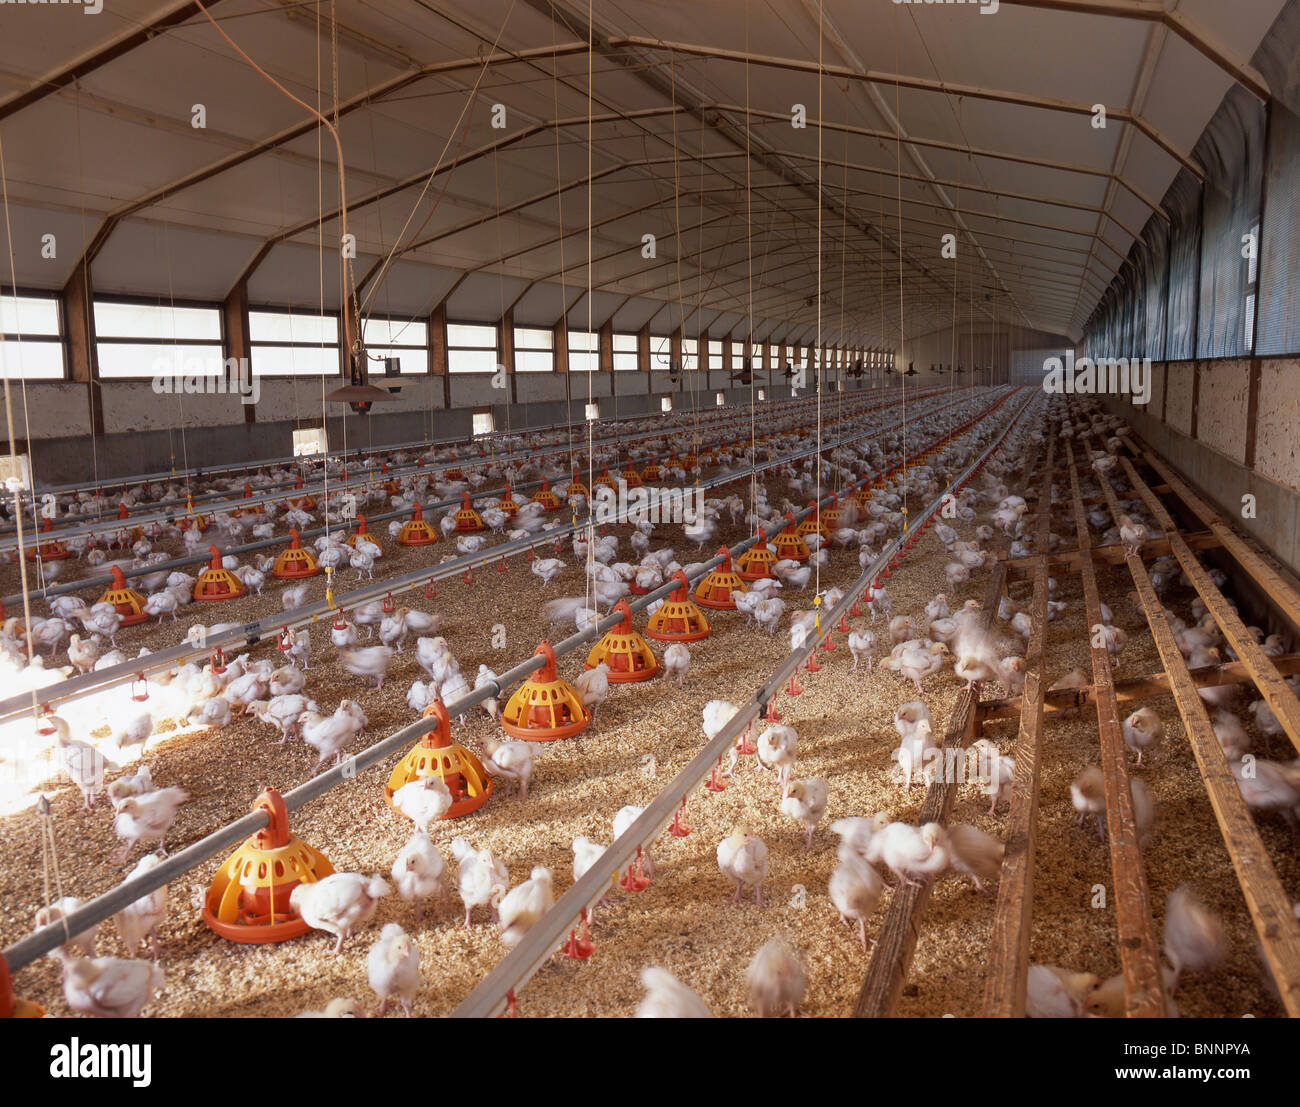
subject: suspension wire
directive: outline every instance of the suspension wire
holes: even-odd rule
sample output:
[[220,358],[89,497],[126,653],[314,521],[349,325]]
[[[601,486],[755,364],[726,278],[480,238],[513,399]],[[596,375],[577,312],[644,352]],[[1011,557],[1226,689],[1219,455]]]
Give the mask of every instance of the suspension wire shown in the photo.
[[756,526],[757,479],[756,458],[756,370],[753,363],[754,335],[754,301],[752,233],[752,174],[750,108],[750,39],[749,6],[745,4],[745,96],[746,124],[745,129],[746,151],[746,221],[747,289],[749,325],[744,349],[746,357],[742,360],[742,366],[749,366],[750,436],[750,514]]
[[[837,414],[837,426],[843,423],[843,412],[844,384],[846,354],[844,348],[845,303],[846,299],[845,287],[847,251],[848,170],[847,130],[843,134],[843,151],[842,158],[845,163],[844,167],[840,251],[841,256],[839,297],[840,305],[838,330],[840,345],[837,362],[837,385],[838,391]],[[835,490],[838,495],[841,488],[840,472],[838,464],[833,472]],[[846,87],[845,92],[847,102],[848,91]]]
[[[586,296],[587,320],[584,342],[589,348],[593,335],[593,226],[592,199],[594,190],[591,181],[593,166],[593,121],[592,63],[594,54],[594,23],[593,0],[588,0],[587,115],[587,183],[586,187],[587,209],[587,256],[586,260],[587,290]],[[586,508],[588,520],[586,577],[588,591],[594,590],[593,572],[596,563],[595,552],[594,472],[594,419],[591,412],[593,401],[593,378],[599,367],[600,343],[597,339],[595,356],[597,364],[594,368],[587,360],[587,407],[584,412],[588,469],[587,489],[588,495]],[[592,356],[589,349],[584,351],[588,359]],[[611,378],[610,387],[613,394],[614,386]]]
[[[818,107],[817,134],[817,281],[816,346],[812,355],[817,376],[816,391],[816,499],[819,505],[822,498],[822,448],[823,436],[822,391],[824,365],[822,327],[822,279],[823,164],[822,150],[823,140],[823,53],[824,47],[823,0],[818,0],[818,80],[817,85]],[[817,628],[820,633],[820,574],[822,545],[814,553],[815,578],[814,605],[818,608]],[[821,534],[820,513],[819,507],[815,517]]]
[[[86,225],[84,165],[81,139],[80,80],[74,82],[74,115],[76,134],[81,224],[83,245],[87,240]],[[100,509],[100,479],[98,463],[98,443],[94,415],[94,395],[95,381],[88,383],[88,418],[91,433],[93,486],[96,512]],[[83,314],[87,357],[89,363],[93,364],[96,354],[92,342],[91,318],[94,304],[85,301]],[[79,262],[82,272],[82,284],[83,302],[90,285],[86,252],[83,248]]]
[[[568,355],[568,305],[567,272],[564,241],[565,241],[560,138],[560,127],[553,128],[557,188],[556,193],[559,235],[558,241],[560,266],[559,277],[561,304],[561,316],[559,322],[564,331],[566,360]],[[569,366],[567,362],[563,367],[566,407],[566,437],[568,448],[568,467],[570,474],[576,470],[573,446],[573,418]],[[552,7],[551,27],[553,52],[552,65],[552,85],[554,118],[559,119],[558,68],[558,42],[556,38],[555,13]],[[554,348],[552,356],[554,370],[559,373],[562,369],[556,362]],[[573,512],[575,528],[578,522]],[[591,489],[589,484],[588,494],[590,500]]]
[[[899,81],[896,75],[895,88],[896,151],[896,183],[898,234],[899,312],[899,350],[900,356],[906,343],[904,296],[903,219],[901,173],[901,142],[902,124]],[[900,376],[901,388],[903,449],[902,453],[903,521],[903,530],[906,535],[908,528],[908,448],[907,378],[904,372]],[[895,73],[899,73],[899,37],[897,33],[897,13],[895,13],[895,42],[896,60]]]

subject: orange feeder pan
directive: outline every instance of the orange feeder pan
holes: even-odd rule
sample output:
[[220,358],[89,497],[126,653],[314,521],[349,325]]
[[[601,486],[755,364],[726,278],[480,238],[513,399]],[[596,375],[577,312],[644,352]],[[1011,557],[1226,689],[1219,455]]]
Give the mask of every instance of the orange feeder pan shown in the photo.
[[0,953],[0,1020],[14,1018],[43,1018],[46,1014],[45,1008],[38,1004],[13,994],[11,973],[6,959]]
[[311,928],[289,905],[290,895],[299,884],[317,882],[335,871],[326,856],[290,833],[287,812],[283,799],[275,789],[268,787],[261,794],[253,807],[267,812],[268,826],[251,836],[217,871],[206,894],[202,917],[206,925],[220,936],[240,943],[266,943],[286,940],[306,934]]
[[413,509],[411,518],[401,527],[396,540],[399,545],[408,546],[422,546],[432,544],[437,541],[438,535],[428,523],[423,520],[421,504],[416,503]]
[[575,471],[571,480],[566,487],[566,495],[571,499],[576,496],[588,497],[589,491],[587,487],[581,480],[578,473]]
[[747,591],[745,583],[733,567],[729,550],[724,546],[719,548],[718,555],[724,559],[722,564],[710,571],[695,589],[694,600],[699,606],[718,610],[734,610],[736,605],[733,593]]
[[146,621],[149,617],[143,610],[144,598],[140,593],[128,587],[123,574],[119,566],[115,565],[111,567],[112,585],[100,598],[99,602],[112,604],[121,617],[121,626],[135,625]]
[[612,610],[623,614],[623,621],[608,631],[590,652],[585,667],[592,670],[603,661],[609,668],[607,678],[610,683],[638,682],[651,679],[658,673],[660,666],[651,649],[642,636],[634,627],[631,610],[625,600],[619,600]]
[[689,583],[683,571],[679,570],[673,576],[680,584],[661,605],[650,618],[644,636],[661,641],[696,641],[711,635],[711,628],[704,614],[689,597]]
[[864,482],[855,491],[854,496],[860,507],[865,508],[872,502],[872,489],[870,485]]
[[628,490],[642,487],[643,482],[641,477],[633,467],[629,464],[621,473],[621,477],[625,485]]
[[658,482],[661,478],[661,472],[656,459],[652,459],[652,461],[642,470],[640,475],[642,482],[647,483]]
[[291,527],[290,533],[291,539],[289,547],[277,556],[271,570],[273,576],[282,579],[298,579],[312,577],[321,572],[311,552],[301,547],[299,532]]
[[456,512],[454,518],[457,532],[476,532],[486,529],[480,514],[472,507],[468,493],[462,495],[462,505]]
[[807,561],[810,557],[811,552],[804,539],[795,529],[788,525],[774,537],[772,544],[775,548],[776,557],[780,560]]
[[736,564],[737,574],[743,582],[751,582],[772,577],[777,558],[768,547],[762,529],[757,532],[758,542],[742,553]]
[[345,544],[354,548],[359,538],[364,538],[381,551],[374,556],[378,558],[383,556],[382,548],[377,538],[368,531],[365,516],[359,515],[357,519],[357,524],[354,532],[345,539]]
[[439,818],[443,820],[459,817],[476,810],[486,802],[493,790],[493,783],[476,755],[451,739],[449,715],[443,701],[435,699],[426,708],[424,716],[438,719],[438,728],[424,735],[395,767],[384,789],[385,798],[391,808],[394,794],[406,784],[435,774],[440,776],[453,798],[452,806]]
[[558,509],[560,505],[559,500],[551,490],[547,479],[543,477],[541,488],[532,496],[532,502],[540,503],[546,511],[553,511]]
[[555,654],[548,641],[543,641],[535,652],[546,658],[546,663],[510,697],[501,714],[501,726],[510,736],[524,740],[549,741],[572,737],[587,727],[592,718],[572,685],[557,676]]
[[[316,503],[313,497],[309,494],[305,494],[301,496],[289,497],[286,501],[289,506],[298,508],[304,511],[311,511],[315,509]],[[303,488],[303,482],[300,475],[295,481],[295,489],[299,490]]]
[[[229,513],[233,516],[239,516],[245,514],[255,514],[260,515],[265,513],[265,507],[261,504],[258,504],[234,509]],[[246,483],[244,486],[244,499],[252,498],[253,492],[251,484]]]
[[[72,556],[60,539],[54,538],[41,543],[38,548],[27,550],[26,557],[30,560],[34,560],[38,553],[42,560],[50,561],[64,559]],[[41,533],[50,533],[54,530],[51,519],[47,517],[42,521]]]
[[222,566],[222,554],[216,545],[208,547],[211,557],[210,566],[203,570],[196,581],[193,593],[194,600],[212,602],[235,598],[244,594],[245,589],[241,581]]
[[828,538],[843,525],[844,510],[836,500],[821,516],[822,525],[826,532]]
[[594,480],[594,484],[597,486],[609,487],[613,490],[617,490],[617,480],[609,474],[607,467],[603,467],[601,475]]
[[690,453],[683,458],[681,465],[682,468],[688,471],[695,469],[698,464],[698,458],[694,453]]

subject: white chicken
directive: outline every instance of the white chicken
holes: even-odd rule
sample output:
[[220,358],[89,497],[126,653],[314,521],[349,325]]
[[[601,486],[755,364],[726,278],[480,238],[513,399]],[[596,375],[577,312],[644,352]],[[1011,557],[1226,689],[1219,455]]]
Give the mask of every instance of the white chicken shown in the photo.
[[[155,961],[159,958],[157,931],[167,918],[167,887],[164,886],[144,895],[114,915],[113,919],[128,956],[133,957],[141,941],[148,937],[152,956]],[[127,880],[154,870],[162,861],[157,854],[150,853],[141,858],[128,876]]]
[[1184,970],[1199,972],[1215,968],[1223,962],[1225,950],[1225,941],[1223,924],[1219,917],[1207,908],[1190,885],[1184,884],[1174,889],[1168,897],[1163,934],[1163,946],[1165,954],[1173,968],[1175,985]]
[[667,645],[663,655],[663,665],[665,676],[675,678],[679,687],[683,687],[691,664],[691,654],[689,649],[684,643],[674,642]]
[[486,755],[483,761],[484,767],[491,773],[511,782],[518,787],[520,800],[527,800],[530,779],[534,769],[533,757],[543,752],[543,745],[537,743],[515,740],[505,742],[489,734],[481,741]]
[[458,867],[458,890],[465,907],[464,929],[470,929],[471,912],[477,906],[488,906],[491,910],[493,919],[497,918],[497,908],[508,888],[508,875],[504,864],[497,860],[488,849],[475,850],[465,838],[459,836],[452,839],[450,846]]
[[134,1018],[164,986],[164,973],[155,963],[109,957],[75,959],[65,963],[63,975],[64,995],[69,1007],[76,1014],[115,1018]]
[[572,683],[583,705],[588,708],[594,718],[595,713],[608,697],[610,689],[610,683],[608,679],[609,665],[602,660],[594,668],[584,671]]
[[829,784],[821,778],[807,778],[786,784],[780,806],[781,811],[802,825],[806,833],[806,848],[811,849],[813,836],[817,824],[824,815],[829,796]]
[[290,905],[311,928],[323,930],[336,936],[335,955],[340,955],[344,941],[373,917],[380,899],[391,891],[390,886],[377,874],[366,875],[347,872],[335,872],[318,881],[300,883],[290,894]]
[[946,829],[936,823],[928,823],[919,828],[900,822],[893,822],[877,833],[868,847],[866,860],[872,864],[881,863],[891,870],[903,883],[919,886],[924,882],[918,878],[940,874],[949,866],[950,850]]
[[440,901],[444,895],[443,876],[445,867],[443,858],[439,850],[424,830],[417,830],[396,855],[391,871],[393,883],[402,899],[413,904],[415,923],[419,924],[423,915],[423,900],[436,896]]
[[114,864],[124,862],[136,844],[158,842],[160,848],[165,854],[165,837],[175,820],[180,807],[189,797],[187,792],[177,787],[169,787],[125,799],[118,809],[113,822],[114,831],[124,844],[120,851],[114,855]]
[[381,1002],[374,1017],[382,1017],[394,996],[400,1001],[407,1017],[411,1018],[411,1005],[414,1001],[420,982],[418,948],[399,923],[389,922],[382,927],[379,937],[369,951],[367,957],[367,971],[369,983]]
[[883,881],[876,869],[864,859],[845,836],[837,852],[838,863],[831,873],[828,888],[830,898],[844,924],[848,926],[853,919],[858,922],[860,942],[865,953],[868,939],[865,932],[865,920],[876,911],[883,886]]
[[770,939],[755,954],[746,971],[750,1006],[763,1019],[782,1013],[795,1017],[806,993],[807,984],[805,971],[799,955],[789,943],[780,937]]
[[434,773],[409,782],[396,790],[392,797],[393,806],[412,821],[419,830],[427,833],[431,824],[444,816],[453,803],[452,796],[440,775]]
[[657,966],[649,966],[641,970],[640,980],[648,992],[637,1007],[635,1018],[710,1018],[714,1017],[702,1000],[693,990],[682,984],[668,971]]
[[514,948],[523,938],[526,933],[553,905],[552,873],[545,866],[535,866],[531,871],[529,879],[509,891],[502,899],[499,906],[499,924],[501,928],[501,939],[506,948]]
[[[57,959],[61,958],[65,960],[81,956],[93,957],[99,928],[98,923],[91,926],[75,935],[67,936],[65,931],[66,941],[49,955]],[[47,907],[41,908],[36,912],[34,921],[38,929],[61,921],[82,906],[82,900],[73,896],[63,896]]]
[[966,824],[957,824],[948,827],[950,851],[950,864],[953,871],[970,876],[979,892],[985,891],[984,882],[996,879],[1000,870],[1005,850],[1004,844],[996,838],[973,826]]
[[757,741],[757,755],[759,764],[777,773],[778,785],[784,790],[789,781],[789,777],[796,760],[798,736],[794,728],[787,725],[775,724],[763,730],[759,735]]
[[376,679],[375,690],[382,689],[384,679],[394,654],[393,648],[385,645],[341,649],[337,651],[339,662],[345,670],[355,676]]
[[768,872],[768,851],[764,842],[756,835],[741,828],[722,840],[717,847],[717,860],[720,870],[737,885],[731,902],[740,903],[743,888],[754,887],[756,905],[762,906],[761,888]]

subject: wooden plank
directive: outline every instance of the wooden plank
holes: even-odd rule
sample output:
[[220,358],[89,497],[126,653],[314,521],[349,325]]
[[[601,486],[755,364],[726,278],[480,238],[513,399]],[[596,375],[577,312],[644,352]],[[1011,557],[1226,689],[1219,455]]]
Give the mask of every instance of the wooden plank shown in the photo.
[[[1165,998],[1147,885],[1133,812],[1127,761],[1127,748],[1123,740],[1109,654],[1090,631],[1089,637],[1097,711],[1106,804],[1106,822],[1115,894],[1118,941],[1125,995],[1125,1008],[1127,1017],[1161,1018],[1166,1016]],[[1089,558],[1083,558],[1081,574],[1089,629],[1102,623],[1095,570]],[[1072,447],[1067,443],[1079,549],[1089,548],[1089,526],[1081,499],[1078,471]]]
[[[1166,672],[1185,731],[1267,962],[1276,980],[1284,1007],[1292,1018],[1300,1015],[1300,923],[1295,919],[1289,898],[1276,873],[1215,734],[1209,716],[1178,646],[1142,560],[1132,557],[1127,562]],[[1112,513],[1118,518],[1120,508],[1107,480],[1100,483],[1110,494]]]
[[[1092,547],[1089,552],[1094,566],[1116,566],[1124,564],[1127,556],[1125,546],[1121,543]],[[1034,554],[1021,558],[1007,559],[1009,580],[1029,579],[1038,560]],[[1061,553],[1052,554],[1047,558],[1050,569],[1066,569],[1077,573],[1082,553],[1076,549]],[[1155,539],[1142,544],[1139,555],[1144,560],[1154,560],[1171,555],[1171,547],[1167,539]],[[1220,547],[1223,543],[1219,537],[1207,531],[1183,536],[1190,548],[1200,550]]]
[[[1032,911],[1043,706],[1045,647],[1049,622],[1047,614],[1049,572],[1047,552],[1052,514],[1046,509],[1040,511],[1035,547],[1045,552],[1037,558],[1031,607],[1031,632],[1027,649],[1023,709],[1013,755],[1015,763],[1010,811],[1004,838],[1005,850],[1000,874],[982,1012],[983,1017],[1021,1018],[1025,1016]],[[1053,433],[1044,472],[1039,505],[1050,505],[1057,438]]]
[[[1262,589],[1293,624],[1300,629],[1300,583],[1288,574],[1281,574],[1271,566],[1216,514],[1213,509],[1170,469],[1158,455],[1144,447],[1135,447],[1142,458],[1165,482],[1168,487],[1207,528],[1218,536],[1224,548]],[[1153,492],[1159,493],[1159,488],[1151,488]]]
[[[891,1017],[901,992],[920,931],[921,921],[931,893],[931,880],[919,886],[904,886],[891,894],[889,907],[873,948],[862,987],[852,1013],[855,1018]],[[976,732],[977,696],[973,691],[963,689],[958,694],[943,741],[943,749],[962,749],[972,741]],[[940,773],[929,787],[918,818],[918,826],[929,822],[946,823],[956,784],[946,782]],[[979,617],[979,624],[984,630],[990,626],[1005,588],[1005,561],[998,561],[993,566]],[[1033,470],[1036,451],[1022,469],[1025,479]]]
[[1178,534],[1176,524],[1167,510],[1138,474],[1131,461],[1124,457],[1122,463],[1133,487],[1148,505],[1160,527],[1165,530],[1175,556],[1227,640],[1249,671],[1257,689],[1295,746],[1300,752],[1300,700],[1286,683],[1239,616],[1210,578],[1208,573]]
[[[1168,675],[1162,672],[1144,677],[1115,681],[1113,685],[1118,702],[1129,702],[1172,695],[1172,687]],[[1244,662],[1235,661],[1221,664],[1201,667],[1188,671],[1193,683],[1197,688],[1254,682]],[[1045,692],[1045,709],[1050,714],[1095,705],[1095,688],[1091,685],[1081,687]],[[1022,696],[982,701],[977,709],[981,725],[989,721],[1018,718],[1021,712]],[[1289,654],[1273,659],[1273,664],[1283,676],[1300,673],[1300,654]]]

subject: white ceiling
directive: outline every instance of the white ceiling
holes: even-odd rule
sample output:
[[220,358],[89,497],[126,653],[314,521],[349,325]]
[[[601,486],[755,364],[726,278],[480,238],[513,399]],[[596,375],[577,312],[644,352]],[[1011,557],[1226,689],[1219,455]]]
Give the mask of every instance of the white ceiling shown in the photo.
[[[338,103],[371,97],[338,120],[358,279],[396,250],[394,262],[360,292],[370,311],[427,312],[450,291],[449,316],[494,321],[513,302],[519,323],[552,324],[571,303],[570,325],[586,325],[589,281],[592,325],[710,327],[715,334],[781,328],[870,344],[933,331],[953,314],[954,262],[940,258],[940,235],[957,233],[956,299],[982,319],[1075,337],[1179,167],[1178,160],[1117,119],[1097,131],[1086,114],[816,73],[816,64],[1041,98],[1134,111],[1178,149],[1189,153],[1234,77],[1156,21],[1047,9],[1054,0],[1005,1],[989,16],[974,6],[819,0],[601,0],[594,31],[602,43],[643,36],[660,45],[549,53],[585,38],[585,3],[568,0],[342,0],[320,7],[279,0],[212,0],[209,11],[231,38],[293,96],[328,113],[334,104],[330,11],[336,12]],[[6,6],[0,81],[0,127],[18,284],[59,288],[106,219],[112,226],[91,268],[98,291],[220,300],[246,273],[252,301],[339,307],[339,189],[334,139],[241,58],[197,12],[106,61],[99,52],[182,6],[175,0],[114,0],[93,18],[76,5]],[[1226,54],[1249,59],[1286,0],[1171,0],[1169,4]],[[5,107],[77,63],[84,72],[12,112]],[[484,68],[477,60],[494,49],[533,55]],[[41,234],[58,235],[57,258],[40,257]],[[813,125],[793,129],[787,115],[800,102]],[[968,152],[970,148],[1061,165],[1028,164]],[[956,148],[897,144],[896,126],[907,136]],[[656,258],[641,257],[644,234],[656,235]],[[193,105],[205,106],[206,129],[190,126]],[[495,104],[506,107],[506,129],[491,127]],[[668,108],[704,104],[703,116]],[[301,136],[270,142],[295,126]]]

